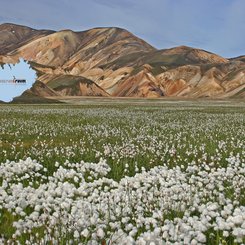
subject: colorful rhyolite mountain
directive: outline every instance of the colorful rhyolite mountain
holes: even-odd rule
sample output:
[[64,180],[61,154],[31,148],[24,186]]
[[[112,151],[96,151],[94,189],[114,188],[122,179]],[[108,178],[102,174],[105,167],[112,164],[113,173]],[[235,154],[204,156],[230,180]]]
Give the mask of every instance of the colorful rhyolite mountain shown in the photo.
[[28,27],[12,24],[1,24],[0,29],[0,64],[11,63],[16,63],[20,57],[30,62],[31,66],[37,71],[38,79],[31,88],[15,99],[17,101],[24,101],[34,97],[51,99],[69,96],[103,96],[126,97],[160,97],[165,96],[195,98],[205,97],[218,98],[233,97],[245,98],[245,56],[229,59],[224,58],[218,55],[199,49],[182,46],[169,49],[158,50],[126,30],[118,28],[95,28],[90,30],[79,32],[64,30],[56,32],[48,30],[36,30]]

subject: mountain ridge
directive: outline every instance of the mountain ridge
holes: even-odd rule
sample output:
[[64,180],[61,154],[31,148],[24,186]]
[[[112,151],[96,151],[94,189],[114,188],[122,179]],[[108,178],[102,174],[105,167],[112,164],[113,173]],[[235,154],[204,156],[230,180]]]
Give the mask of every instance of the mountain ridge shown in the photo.
[[[20,57],[30,62],[31,66],[37,71],[38,76],[37,80],[46,86],[45,90],[54,89],[54,96],[95,96],[154,97],[173,96],[191,98],[198,98],[202,97],[215,98],[235,97],[244,98],[245,80],[245,55],[228,59],[205,50],[186,46],[180,46],[167,49],[157,49],[123,28],[115,27],[102,27],[81,31],[74,31],[67,29],[59,31],[45,30],[38,30],[25,26],[6,23],[0,26],[0,34],[2,38],[0,42],[0,64],[9,63],[16,63]],[[59,77],[60,86],[51,89],[52,79]],[[30,90],[37,96],[45,97],[43,92],[39,89]],[[75,83],[76,78],[82,82]],[[66,79],[66,84],[64,89],[64,79]],[[28,91],[22,95],[27,95]]]

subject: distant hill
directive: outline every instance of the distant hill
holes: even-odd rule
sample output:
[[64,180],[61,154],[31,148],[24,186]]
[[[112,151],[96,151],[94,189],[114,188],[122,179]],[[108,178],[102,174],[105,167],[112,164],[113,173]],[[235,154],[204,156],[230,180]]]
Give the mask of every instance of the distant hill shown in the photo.
[[126,30],[119,28],[96,28],[85,31],[77,32],[70,30],[64,30],[56,32],[51,30],[36,30],[28,27],[12,24],[1,24],[0,29],[0,64],[9,63],[14,63],[21,57],[29,61],[38,74],[38,80],[32,88],[22,94],[18,99],[28,100],[30,94],[39,98],[67,96],[105,96],[140,97],[160,97],[165,96],[195,98],[205,97],[210,98],[224,98],[228,97],[245,98],[245,56],[228,59],[204,50],[183,46],[168,49],[158,50]]

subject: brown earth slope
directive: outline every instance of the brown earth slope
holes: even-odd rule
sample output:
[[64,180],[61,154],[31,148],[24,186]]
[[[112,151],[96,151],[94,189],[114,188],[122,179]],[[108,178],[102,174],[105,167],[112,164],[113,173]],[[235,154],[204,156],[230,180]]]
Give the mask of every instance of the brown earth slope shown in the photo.
[[162,50],[158,50],[124,29],[116,28],[95,28],[90,30],[79,32],[64,30],[56,32],[47,30],[37,30],[27,27],[11,24],[1,24],[0,29],[0,64],[9,63],[16,63],[20,57],[28,60],[33,68],[37,71],[38,79],[31,89],[22,95],[32,94],[40,97],[75,96],[105,96],[140,97],[158,97],[167,96],[195,98],[204,97],[218,98],[229,97],[237,97],[244,98],[245,82],[245,56],[229,59],[224,58],[218,55],[199,49],[183,46]]

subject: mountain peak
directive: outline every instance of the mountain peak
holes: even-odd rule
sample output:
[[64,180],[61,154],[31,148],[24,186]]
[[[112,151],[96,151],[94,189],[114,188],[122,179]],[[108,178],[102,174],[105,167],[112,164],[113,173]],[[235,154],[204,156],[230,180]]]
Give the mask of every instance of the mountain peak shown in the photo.
[[[10,23],[4,23],[0,25],[0,32],[2,32],[1,35],[4,31],[6,33],[8,32],[12,33],[16,33],[20,35],[24,33],[27,33],[36,31],[36,30],[29,27],[28,27],[21,25],[14,24]],[[2,34],[1,36],[1,38],[3,38],[5,37],[2,37]]]
[[162,50],[162,54],[169,55],[180,55],[185,58],[194,62],[209,63],[226,63],[230,62],[226,59],[218,55],[202,49],[185,46],[178,46],[176,47]]
[[[229,60],[210,52],[201,49],[189,47],[184,45],[168,49],[158,50],[146,42],[125,29],[118,27],[98,27],[80,32],[67,29],[56,31],[38,30],[23,26],[9,23],[0,25],[0,64],[7,63],[11,60],[16,60],[21,57],[31,62],[32,66],[37,72],[40,83],[37,89],[30,90],[35,94],[42,97],[48,95],[55,96],[57,92],[63,96],[83,95],[151,97],[172,96],[195,96],[193,97],[235,95],[242,96],[245,85],[245,69],[244,56]],[[48,93],[54,89],[55,93]]]
[[4,23],[0,25],[0,34],[1,38],[0,43],[0,55],[2,54],[6,54],[11,51],[12,51],[21,46],[34,38],[37,38],[43,35],[47,35],[51,33],[53,33],[53,31],[42,30],[38,30],[28,27],[21,25],[14,24],[10,23]]

